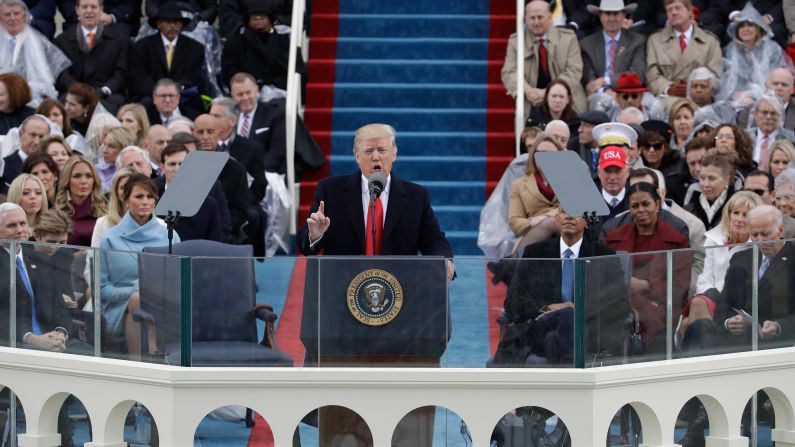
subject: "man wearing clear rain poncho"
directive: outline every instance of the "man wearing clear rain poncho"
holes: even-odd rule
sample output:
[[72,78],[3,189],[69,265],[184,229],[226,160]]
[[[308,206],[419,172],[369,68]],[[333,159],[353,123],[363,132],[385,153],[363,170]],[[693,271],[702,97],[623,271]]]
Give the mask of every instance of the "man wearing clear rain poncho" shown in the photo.
[[724,70],[721,80],[721,91],[719,99],[729,101],[737,109],[751,106],[765,91],[765,83],[771,70],[783,67],[793,71],[795,68],[780,46],[773,39],[773,32],[763,19],[761,15],[749,2],[729,26],[727,32],[732,40],[724,49]]
[[29,25],[31,18],[26,5],[22,0],[1,0],[0,5],[0,49],[0,73],[11,72],[16,72],[26,79],[32,90],[33,98],[31,105],[38,105],[44,97],[58,97],[55,87],[55,81],[58,75],[71,64],[68,58],[53,44]]

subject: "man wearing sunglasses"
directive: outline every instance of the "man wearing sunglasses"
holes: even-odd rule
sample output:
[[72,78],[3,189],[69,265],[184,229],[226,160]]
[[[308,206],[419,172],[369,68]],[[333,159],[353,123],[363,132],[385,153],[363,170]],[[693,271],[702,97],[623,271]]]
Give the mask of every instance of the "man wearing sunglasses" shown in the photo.
[[634,107],[643,113],[644,121],[651,119],[666,119],[664,108],[662,103],[652,95],[647,93],[648,89],[644,84],[637,73],[628,72],[620,74],[614,85],[616,107],[612,111],[613,120],[617,121],[619,115],[623,111]]
[[[775,181],[773,177],[769,172],[760,170],[754,170],[747,175],[744,184],[744,190],[753,192],[759,196],[764,204],[776,206],[776,196],[773,190]],[[784,238],[789,239],[795,237],[795,219],[788,212],[784,212],[784,209],[791,209],[788,204],[793,198],[791,192],[787,188],[787,176],[779,184],[781,198],[777,201],[784,204],[782,211],[784,219]]]

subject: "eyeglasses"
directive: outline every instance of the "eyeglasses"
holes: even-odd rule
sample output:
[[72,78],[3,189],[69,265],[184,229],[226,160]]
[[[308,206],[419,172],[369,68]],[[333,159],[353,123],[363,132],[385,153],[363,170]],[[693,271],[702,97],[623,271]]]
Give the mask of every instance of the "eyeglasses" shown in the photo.
[[730,141],[735,140],[735,138],[733,134],[720,134],[715,137],[715,140],[725,140]]
[[622,93],[621,95],[622,99],[626,101],[626,100],[630,99],[630,98],[634,100],[640,97],[642,95],[639,93]]
[[157,94],[153,97],[164,99],[168,99],[171,100],[175,99],[180,95],[170,94]]
[[763,116],[779,116],[779,114],[777,111],[763,110],[758,110],[757,113]]
[[647,145],[641,146],[641,150],[654,151],[659,151],[663,150],[664,145],[665,144],[661,142],[659,143],[655,143]]
[[745,188],[746,191],[750,191],[761,197],[762,197],[769,191],[764,189],[758,188]]
[[775,200],[778,201],[785,201],[785,202],[794,200],[795,199],[795,195],[793,194],[784,194],[780,195],[777,195]]

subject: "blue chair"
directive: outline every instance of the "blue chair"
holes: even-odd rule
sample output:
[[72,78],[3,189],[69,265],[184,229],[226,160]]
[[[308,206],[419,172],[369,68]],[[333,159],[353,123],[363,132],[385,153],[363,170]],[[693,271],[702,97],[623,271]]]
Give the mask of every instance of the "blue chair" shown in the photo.
[[[134,317],[145,324],[142,339],[143,353],[158,351],[167,364],[180,364],[180,269],[181,257],[191,257],[192,323],[192,366],[247,366],[260,365],[292,366],[293,358],[278,351],[274,331],[274,323],[277,317],[270,305],[256,305],[256,286],[251,245],[232,245],[206,240],[192,240],[173,245],[173,256],[164,256],[168,251],[168,247],[147,247],[139,258],[139,282],[141,309]],[[147,330],[156,330],[157,349],[148,349],[147,342]],[[265,331],[262,339],[258,340],[256,318],[265,321]]]

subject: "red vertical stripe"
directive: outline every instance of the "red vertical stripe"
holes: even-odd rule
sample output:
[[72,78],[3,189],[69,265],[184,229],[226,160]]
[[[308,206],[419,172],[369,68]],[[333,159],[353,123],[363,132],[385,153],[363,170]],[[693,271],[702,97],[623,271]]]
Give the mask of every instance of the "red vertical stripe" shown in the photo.
[[515,30],[515,1],[509,0],[490,0],[490,26],[488,52],[489,69],[489,81],[487,101],[486,156],[491,163],[487,162],[487,170],[486,174],[487,184],[487,197],[493,190],[515,152],[513,140],[513,121],[514,101],[507,93],[500,80],[500,72],[505,56],[508,38]]
[[[514,144],[513,120],[515,107],[514,101],[507,93],[501,82],[500,73],[504,61],[508,38],[515,30],[516,4],[515,0],[490,0],[490,26],[488,52],[488,77],[486,155],[487,159],[486,168],[486,198],[490,195],[515,153]],[[499,339],[499,326],[496,319],[502,314],[506,290],[505,284],[493,285],[491,279],[493,275],[486,269],[487,296],[490,352],[493,356]]]
[[306,258],[302,256],[296,258],[289,286],[288,296],[285,301],[284,307],[280,316],[276,333],[279,346],[279,350],[291,356],[294,362],[294,367],[302,366],[305,353],[305,349],[300,339],[300,330],[302,314],[302,309],[306,268]]
[[265,420],[257,413],[255,413],[255,425],[252,429],[251,434],[249,438],[248,447],[274,447],[274,438],[271,429]]
[[[331,155],[332,113],[314,113],[319,109],[333,108],[337,40],[339,29],[339,0],[313,1],[313,8],[311,20],[311,32],[306,94],[306,124],[312,135],[324,152],[328,161]],[[329,176],[331,164],[327,163],[317,171],[305,173],[302,182],[298,220],[299,226],[306,220],[317,180]]]

